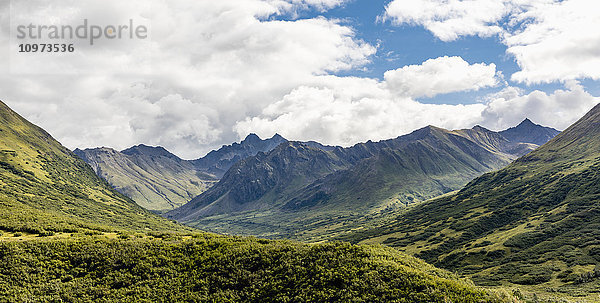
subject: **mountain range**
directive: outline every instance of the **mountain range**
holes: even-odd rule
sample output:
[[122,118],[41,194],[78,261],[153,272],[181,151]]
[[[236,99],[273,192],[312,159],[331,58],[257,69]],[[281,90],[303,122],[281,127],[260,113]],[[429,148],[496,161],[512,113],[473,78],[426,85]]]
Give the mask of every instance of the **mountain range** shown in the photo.
[[[324,146],[314,142],[283,142],[270,151],[260,151],[235,163],[215,185],[186,205],[168,214],[191,214],[188,224],[208,227],[223,232],[304,239],[312,242],[340,240],[363,244],[384,244],[391,247],[352,245],[342,243],[307,245],[294,242],[211,235],[185,227],[149,212],[115,190],[80,159],[42,129],[30,123],[0,102],[0,297],[9,303],[33,299],[43,301],[68,301],[75,297],[97,300],[137,301],[143,298],[212,301],[234,300],[248,302],[251,298],[301,301],[358,301],[517,302],[535,292],[527,301],[540,301],[537,294],[563,303],[565,298],[592,298],[600,287],[600,211],[600,105],[542,146],[537,145],[557,133],[526,120],[508,132],[494,132],[481,127],[450,131],[430,126],[391,140],[363,143],[347,148]],[[177,160],[162,148],[138,146],[119,153],[130,156]],[[404,253],[465,276],[479,284],[500,289],[496,293],[481,289],[447,272],[433,267]],[[458,191],[450,191],[459,178],[503,167],[475,178]],[[146,162],[149,167],[163,162]]]
[[600,105],[597,105],[584,117],[543,146],[515,161],[504,169],[484,175],[474,180],[457,193],[414,206],[377,227],[357,232],[338,238],[363,243],[383,243],[410,253],[436,265],[467,275],[480,284],[489,285],[536,285],[559,292],[577,294],[586,293],[599,287],[600,241],[600,212],[598,208],[600,201]]
[[[250,238],[219,236],[193,230],[164,219],[146,210],[113,189],[93,172],[89,166],[40,128],[30,123],[0,102],[0,302],[319,302],[445,302],[513,302],[516,298],[504,291],[491,291],[477,287],[470,282],[392,249],[379,246],[360,246],[341,243],[310,245],[288,241],[273,241]],[[168,156],[163,150],[143,147],[128,150],[123,153],[160,157]]]
[[104,179],[119,192],[129,197],[141,206],[147,209],[161,211],[173,209],[190,201],[211,186],[235,163],[242,159],[255,155],[259,152],[267,152],[286,140],[277,134],[270,139],[262,140],[255,134],[250,134],[240,143],[224,146],[218,150],[212,151],[204,157],[196,160],[184,160],[169,152],[165,148],[140,145],[121,151],[117,151],[110,148],[77,149],[73,152],[88,163],[100,177]]
[[544,136],[553,137],[559,131],[537,125],[526,119],[516,127],[503,132],[494,132],[479,126],[469,129],[451,131],[431,126],[420,129],[410,134],[378,142],[366,142],[347,148],[325,148],[300,142],[286,142],[269,152],[261,153],[238,162],[212,187],[188,203],[166,214],[167,217],[200,228],[223,233],[246,234],[270,237],[309,239],[315,234],[321,237],[328,233],[322,230],[341,225],[345,226],[368,214],[396,209],[459,189],[472,179],[482,174],[505,166],[518,157],[536,148]]

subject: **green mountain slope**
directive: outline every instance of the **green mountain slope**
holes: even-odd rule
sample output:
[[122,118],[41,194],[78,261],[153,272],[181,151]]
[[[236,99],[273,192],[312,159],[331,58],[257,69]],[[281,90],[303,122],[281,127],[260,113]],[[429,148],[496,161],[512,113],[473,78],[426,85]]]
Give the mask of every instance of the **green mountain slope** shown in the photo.
[[469,130],[451,131],[429,126],[404,136],[389,140],[363,143],[347,148],[324,148],[299,142],[284,143],[269,153],[262,153],[239,162],[231,168],[217,184],[187,204],[165,215],[170,218],[204,229],[224,233],[290,238],[312,241],[319,241],[335,233],[347,231],[356,227],[358,220],[459,189],[472,179],[486,172],[503,167],[536,144],[510,141],[499,134],[480,127]]
[[147,230],[180,229],[182,228],[146,211],[127,198],[116,192],[105,182],[96,176],[89,166],[51,137],[47,132],[23,119],[0,101],[0,230],[46,234],[50,232],[69,232],[85,230],[105,231],[119,229]]
[[362,160],[352,167],[321,179],[295,194],[285,208],[289,210],[308,208],[330,209],[336,211],[341,209],[368,210],[396,204],[405,205],[437,196],[459,188],[469,181],[485,172],[504,166],[514,157],[499,150],[487,150],[460,133],[429,126],[387,144],[374,152],[372,156]]
[[199,171],[190,161],[186,161],[179,158],[160,147],[152,147],[140,145],[120,152],[109,148],[98,148],[73,151],[77,155],[89,164],[99,176],[103,178],[119,192],[129,197],[142,207],[152,210],[169,210],[182,205],[186,203],[203,192],[217,180],[215,176]]
[[356,233],[343,239],[371,243],[384,243],[409,252],[433,264],[469,275],[477,282],[488,285],[536,285],[547,288],[559,287],[559,291],[570,291],[597,290],[600,285],[600,272],[597,266],[600,262],[600,138],[600,104],[579,121],[538,149],[519,159],[504,169],[477,178],[456,194],[418,205],[377,228]]
[[187,240],[172,239],[109,240],[98,238],[0,243],[0,302],[257,302],[482,302],[518,302],[506,293],[491,292],[478,288],[454,275],[391,249],[378,246],[354,246],[347,244],[310,245],[288,242],[199,235]]

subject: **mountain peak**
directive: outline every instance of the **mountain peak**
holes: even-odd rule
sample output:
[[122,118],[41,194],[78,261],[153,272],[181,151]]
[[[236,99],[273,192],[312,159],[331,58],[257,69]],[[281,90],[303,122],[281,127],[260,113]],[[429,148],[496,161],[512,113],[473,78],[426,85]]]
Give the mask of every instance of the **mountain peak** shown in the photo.
[[143,144],[140,144],[129,148],[122,151],[120,152],[127,155],[137,155],[156,156],[173,157],[177,157],[171,153],[164,148],[160,146],[156,146],[156,147]]
[[503,136],[510,141],[517,142],[526,143],[530,143],[538,145],[542,145],[550,140],[561,132],[557,130],[552,128],[542,126],[534,123],[528,118],[527,118],[516,126],[500,132],[499,133]]
[[286,139],[279,134],[277,133],[269,140],[285,141]]
[[242,143],[246,143],[259,142],[263,140],[255,133],[251,133],[246,136],[246,137],[242,142]]
[[412,132],[421,132],[435,130],[442,129],[432,125],[426,125],[428,126],[425,126],[421,128],[415,130]]
[[490,132],[490,130],[480,125],[475,125],[472,129],[476,131]]
[[534,123],[528,118],[524,118],[526,119],[524,120],[516,127],[531,125],[538,125]]

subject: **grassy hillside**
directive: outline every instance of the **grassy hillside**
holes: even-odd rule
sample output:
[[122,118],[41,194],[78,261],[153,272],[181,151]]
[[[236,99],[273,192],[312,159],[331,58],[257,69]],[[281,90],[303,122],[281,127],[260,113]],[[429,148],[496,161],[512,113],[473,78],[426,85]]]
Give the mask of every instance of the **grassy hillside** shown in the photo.
[[[484,148],[477,142],[461,134],[430,126],[417,131],[410,135],[402,137],[373,153],[373,156],[363,159],[350,168],[327,176],[318,180],[295,194],[285,206],[286,211],[310,208],[315,209],[337,211],[348,209],[361,210],[371,210],[375,208],[383,208],[392,204],[406,205],[435,197],[460,188],[469,181],[485,172],[507,165],[512,157],[508,154],[503,154],[499,148],[494,150]],[[472,131],[484,135],[485,131]]]
[[441,302],[517,302],[505,293],[484,291],[454,275],[391,249],[377,246],[355,246],[344,244],[309,245],[289,242],[197,235],[190,239],[165,238],[125,239],[112,240],[91,237],[49,241],[0,242],[0,302],[175,302],[179,301],[192,302]]
[[146,211],[127,198],[116,192],[104,181],[97,177],[88,165],[51,137],[47,132],[23,119],[0,101],[0,231],[14,231],[45,235],[57,232],[69,232],[84,231],[93,232],[110,231],[119,229],[136,230],[179,230],[184,228]]
[[89,164],[96,173],[110,184],[119,192],[134,200],[139,205],[150,210],[171,210],[186,203],[203,192],[217,181],[216,177],[198,170],[192,163],[181,159],[162,148],[139,145],[121,152],[108,148],[99,148],[74,151],[77,155]]
[[383,243],[404,250],[433,264],[469,275],[478,283],[486,285],[535,285],[539,288],[576,295],[589,295],[600,292],[600,214],[598,207],[600,200],[600,104],[579,121],[545,145],[516,161],[505,169],[477,178],[456,194],[416,206],[380,227],[356,233],[343,239],[366,243]]

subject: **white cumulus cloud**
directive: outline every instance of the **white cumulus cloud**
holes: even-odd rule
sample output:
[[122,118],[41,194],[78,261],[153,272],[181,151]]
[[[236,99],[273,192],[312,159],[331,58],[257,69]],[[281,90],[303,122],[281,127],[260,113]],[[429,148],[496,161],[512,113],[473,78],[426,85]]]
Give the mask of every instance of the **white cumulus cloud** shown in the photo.
[[508,87],[496,93],[490,94],[483,103],[467,105],[444,105],[420,103],[407,96],[401,96],[390,90],[386,83],[370,79],[326,76],[320,79],[318,83],[297,88],[277,102],[266,107],[261,114],[236,123],[235,129],[242,136],[254,131],[265,138],[277,133],[291,140],[317,140],[326,144],[349,146],[359,142],[392,138],[428,125],[432,125],[449,129],[469,128],[478,124],[493,130],[502,130],[516,125],[526,118],[543,125],[564,129],[580,118],[594,106],[600,102],[600,98],[589,95],[578,82],[568,82],[566,89],[559,89],[550,94],[536,90],[526,95],[520,88]]
[[384,17],[396,24],[408,24],[422,26],[431,32],[442,41],[452,41],[464,36],[477,36],[486,37],[497,35],[508,48],[506,52],[514,57],[521,70],[512,75],[511,79],[516,82],[531,84],[587,78],[596,80],[600,79],[600,36],[596,29],[600,27],[600,2],[593,0],[453,0],[393,0],[386,8]]
[[487,37],[502,32],[501,26],[494,24],[509,12],[505,1],[490,0],[394,0],[387,5],[384,18],[390,19],[397,24],[402,24],[406,23],[423,26],[432,32],[436,36],[444,41],[452,41],[463,35],[477,35]]
[[240,136],[251,131],[265,137],[278,133],[287,138],[294,140],[316,140],[325,144],[346,146],[369,140],[378,140],[392,138],[424,126],[431,125],[450,128],[457,128],[478,123],[484,106],[480,104],[468,105],[442,105],[422,104],[408,97],[397,95],[387,89],[385,84],[372,79],[327,76],[319,79],[319,84],[302,86],[294,90],[279,101],[265,108],[262,114],[237,123],[236,128]]
[[[52,70],[61,65],[56,56],[43,56],[44,60],[30,62],[28,69],[41,69],[40,73],[19,73],[7,50],[5,56],[0,56],[0,98],[24,116],[45,129],[70,148],[104,146],[120,149],[141,143],[161,145],[185,158],[196,158],[223,144],[228,144],[254,131],[265,138],[277,132],[292,140],[318,140],[325,144],[348,145],[363,141],[392,138],[429,124],[447,128],[471,127],[476,124],[497,128],[513,126],[527,114],[536,122],[563,128],[599,101],[575,82],[566,79],[567,86],[550,94],[536,91],[527,94],[510,87],[488,98],[484,103],[467,105],[420,104],[416,98],[495,86],[499,80],[494,63],[469,63],[459,57],[443,57],[389,71],[382,80],[367,78],[332,76],[333,73],[361,68],[369,63],[377,47],[359,39],[353,28],[343,21],[321,17],[283,21],[273,17],[308,8],[321,10],[343,5],[345,1],[327,0],[272,0],[182,1],[148,0],[150,12],[140,12],[128,2],[122,6],[122,1],[102,1],[102,9],[90,13],[77,9],[82,0],[65,0],[71,6],[48,11],[36,10],[36,19],[69,20],[77,21],[87,17],[121,23],[131,16],[151,19],[151,39],[143,48],[151,53],[151,60],[143,62],[142,71],[122,72],[123,66],[137,66],[140,53],[115,48],[108,52],[109,46],[79,48],[69,61],[71,65],[85,67],[74,73],[61,73]],[[522,20],[525,27],[505,37],[521,66],[531,66],[522,70],[523,81],[546,79],[553,70],[529,53],[538,51],[548,56],[550,62],[574,63],[572,71],[557,76],[565,79],[578,78],[591,75],[586,65],[576,65],[595,56],[595,48],[581,48],[577,57],[584,61],[560,61],[559,54],[535,49],[537,36],[554,34],[556,30],[542,29],[528,32],[532,25]],[[0,4],[0,45],[9,45],[8,8],[5,2]],[[48,2],[33,0],[19,3],[34,8]],[[53,1],[52,7],[59,8],[61,1]],[[486,24],[486,20],[474,24]]]
[[384,75],[385,82],[390,90],[402,95],[413,97],[431,97],[440,94],[463,91],[476,90],[486,87],[493,86],[497,84],[495,64],[491,64],[479,63],[471,65],[459,56],[449,57],[445,56],[428,60],[419,65],[410,65],[394,70],[387,71]]
[[518,82],[531,83],[546,83],[554,81],[563,81],[586,78],[600,80],[600,35],[598,31],[600,27],[600,2],[592,0],[568,0],[560,2],[544,3],[532,6],[527,11],[513,16],[520,22],[525,22],[523,29],[507,31],[504,35],[504,40],[508,48],[507,53],[513,55],[521,68],[519,72],[513,74],[511,79]]
[[[187,1],[148,0],[138,7],[127,1],[103,1],[101,10],[86,10],[90,1],[59,0],[51,4],[45,1],[20,2],[23,20],[27,21],[29,12],[34,12],[36,22],[74,22],[78,25],[84,19],[122,24],[142,17],[151,21],[151,40],[139,46],[150,52],[151,56],[140,56],[139,49],[122,50],[120,42],[93,47],[78,45],[76,53],[59,56],[33,56],[37,59],[21,66],[9,60],[10,56],[0,56],[1,75],[0,98],[25,116],[49,131],[69,147],[109,146],[120,149],[139,143],[159,144],[186,158],[199,157],[214,148],[239,139],[231,127],[238,121],[261,112],[264,107],[276,101],[299,85],[321,75],[362,67],[376,51],[375,47],[357,38],[353,29],[337,20],[319,17],[289,21],[273,20],[269,17],[307,8],[328,9],[344,3],[338,0],[307,0],[263,1],[259,0]],[[0,40],[8,43],[8,8],[1,13]],[[65,56],[74,68],[70,73],[61,73]],[[138,63],[139,57],[150,58],[142,64]],[[124,65],[134,69],[122,73]]]
[[526,118],[529,118],[536,123],[557,128],[563,130],[579,119],[593,107],[600,102],[600,98],[592,96],[577,82],[569,81],[566,86],[566,89],[559,89],[550,94],[537,90],[525,95],[520,89],[512,87],[508,87],[501,91],[488,96],[488,102],[486,107],[482,114],[482,124],[494,129],[504,129],[515,125]]

